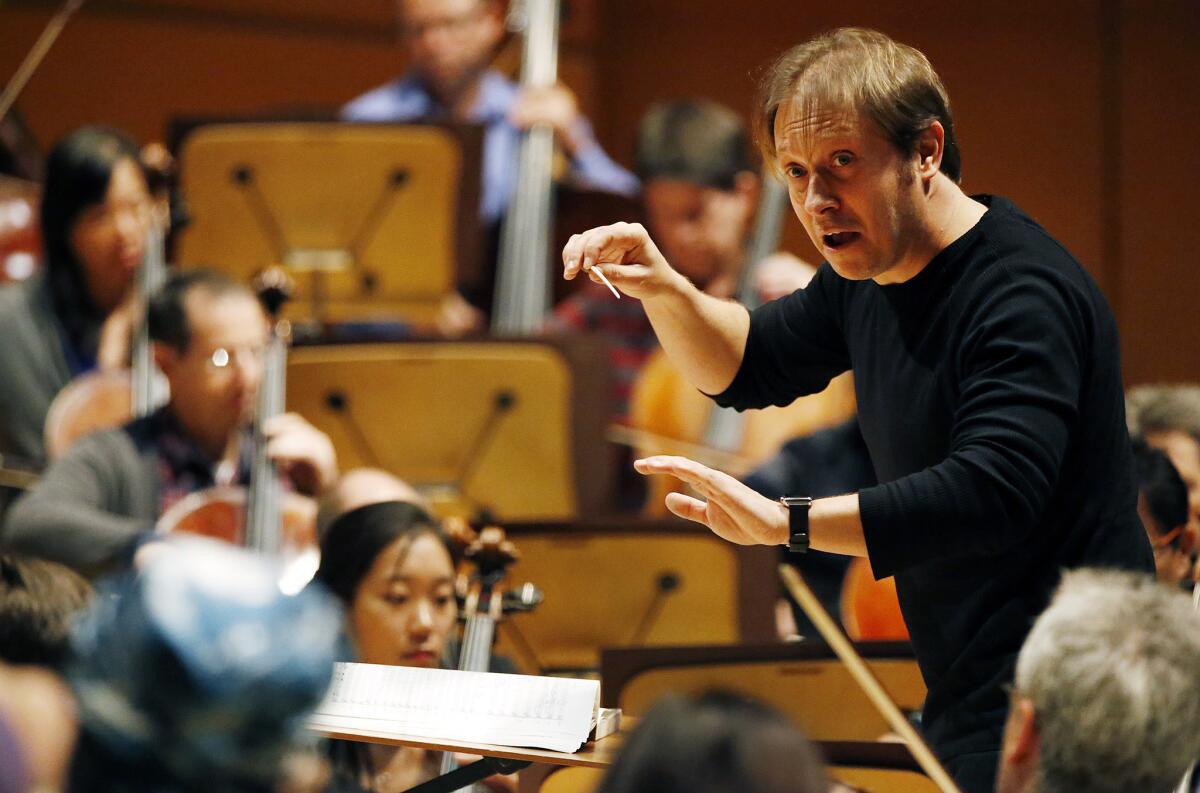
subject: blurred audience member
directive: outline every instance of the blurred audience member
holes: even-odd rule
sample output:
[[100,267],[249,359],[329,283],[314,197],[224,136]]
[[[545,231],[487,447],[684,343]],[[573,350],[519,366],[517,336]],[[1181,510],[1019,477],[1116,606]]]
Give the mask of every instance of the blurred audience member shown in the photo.
[[1020,651],[1001,753],[997,793],[1171,793],[1200,753],[1200,619],[1186,595],[1159,585],[1147,575],[1086,569],[1066,573],[1049,607],[1038,619]]
[[1138,513],[1145,527],[1155,555],[1156,575],[1161,582],[1190,587],[1196,541],[1195,529],[1189,523],[1188,491],[1168,456],[1162,451],[1152,448],[1139,438],[1133,441],[1135,471],[1138,481]]
[[27,793],[31,791],[62,791],[76,737],[76,716],[74,700],[68,687],[55,672],[36,666],[6,666],[0,662],[0,793]]
[[630,734],[617,758],[604,777],[596,793],[826,793],[830,787],[818,755],[806,737],[775,710],[735,695],[716,692],[693,698],[669,696],[657,703]]
[[340,611],[335,600],[317,586],[291,597],[280,593],[276,563],[235,546],[199,539],[175,538],[136,576],[121,577],[101,587],[92,609],[76,630],[76,655],[67,674],[79,706],[80,735],[70,774],[70,793],[141,791],[273,791],[280,782],[286,760],[294,754],[305,735],[304,721],[323,695],[340,651]]
[[32,664],[59,668],[69,657],[71,624],[91,599],[92,588],[83,578],[68,568],[50,561],[4,554],[0,558],[0,661],[11,664]]

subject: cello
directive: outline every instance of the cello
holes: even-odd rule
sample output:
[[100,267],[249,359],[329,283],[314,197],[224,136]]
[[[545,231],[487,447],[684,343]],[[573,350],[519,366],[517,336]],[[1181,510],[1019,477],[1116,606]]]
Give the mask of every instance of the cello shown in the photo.
[[[542,601],[542,593],[528,583],[513,592],[507,591],[504,580],[509,567],[519,559],[519,553],[500,527],[488,526],[476,534],[463,519],[451,518],[446,521],[447,532],[461,551],[463,562],[459,567],[456,588],[461,598],[460,619],[464,624],[458,666],[459,671],[485,672],[489,670],[492,646],[497,625],[505,614],[530,611]],[[446,752],[441,759],[440,774],[445,775],[457,767],[453,753]],[[483,787],[473,784],[472,789]]]
[[248,487],[217,486],[188,495],[164,512],[155,529],[162,534],[181,532],[209,537],[244,546],[278,558],[281,564],[280,588],[287,593],[299,592],[314,575],[319,564],[319,549],[316,532],[317,503],[311,498],[281,489],[276,465],[268,456],[264,425],[271,418],[282,413],[285,401],[287,349],[291,324],[279,318],[280,310],[290,295],[290,286],[286,274],[278,267],[264,273],[258,281],[259,295],[270,321],[263,373],[252,430],[253,455]]

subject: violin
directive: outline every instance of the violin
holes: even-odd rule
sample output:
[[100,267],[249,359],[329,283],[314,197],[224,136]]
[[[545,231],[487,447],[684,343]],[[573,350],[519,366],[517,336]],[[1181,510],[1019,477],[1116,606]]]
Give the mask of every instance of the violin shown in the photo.
[[279,317],[282,306],[290,296],[290,283],[281,268],[271,268],[258,279],[258,294],[271,321],[263,373],[253,425],[253,460],[248,488],[220,486],[193,493],[173,505],[160,519],[156,528],[159,533],[186,532],[234,543],[278,558],[282,566],[280,588],[287,593],[299,592],[311,579],[319,565],[319,548],[316,529],[317,504],[314,499],[292,492],[282,492],[276,467],[268,455],[264,427],[266,421],[283,412],[286,388],[286,364],[290,325]]

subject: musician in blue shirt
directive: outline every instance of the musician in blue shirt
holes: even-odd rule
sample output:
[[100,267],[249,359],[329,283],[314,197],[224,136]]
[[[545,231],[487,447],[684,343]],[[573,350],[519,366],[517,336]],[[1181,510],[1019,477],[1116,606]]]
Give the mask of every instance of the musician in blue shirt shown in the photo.
[[410,69],[404,75],[355,99],[342,109],[342,118],[352,121],[441,121],[479,123],[485,128],[480,216],[488,225],[502,217],[516,182],[518,132],[537,123],[553,126],[558,142],[571,162],[571,176],[580,186],[632,196],[638,190],[637,178],[610,159],[598,144],[571,91],[561,84],[545,89],[523,89],[489,66],[504,35],[502,12],[498,0],[396,0],[401,32],[409,57]]

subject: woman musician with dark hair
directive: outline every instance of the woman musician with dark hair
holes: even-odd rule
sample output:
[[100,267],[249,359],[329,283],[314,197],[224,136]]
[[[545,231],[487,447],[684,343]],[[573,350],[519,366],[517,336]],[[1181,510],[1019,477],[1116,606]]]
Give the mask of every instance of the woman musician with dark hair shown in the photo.
[[39,218],[44,252],[43,268],[31,278],[0,290],[0,336],[6,340],[0,348],[0,450],[35,462],[44,459],[43,429],[49,407],[56,394],[75,376],[99,368],[127,367],[130,344],[135,273],[145,254],[153,203],[135,143],[117,130],[87,126],[68,135],[54,149],[48,158]]

